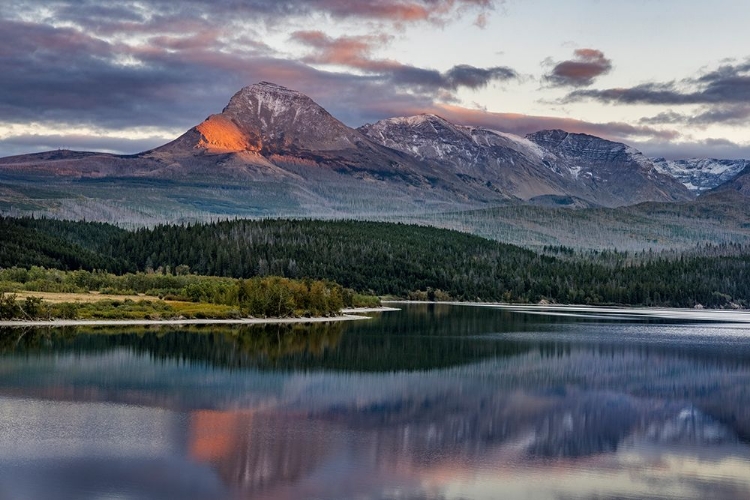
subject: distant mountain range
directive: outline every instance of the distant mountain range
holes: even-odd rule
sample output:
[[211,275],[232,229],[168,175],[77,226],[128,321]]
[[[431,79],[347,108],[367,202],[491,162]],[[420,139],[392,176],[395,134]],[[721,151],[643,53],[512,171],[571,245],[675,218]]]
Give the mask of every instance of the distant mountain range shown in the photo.
[[688,189],[697,194],[713,189],[734,179],[746,167],[750,165],[750,161],[742,159],[736,160],[704,159],[698,158],[679,160],[667,160],[663,158],[655,158],[651,160],[659,172],[672,176],[685,185]]
[[213,115],[165,146],[131,156],[61,150],[0,159],[0,212],[17,215],[29,213],[120,222],[145,223],[231,216],[262,216],[383,217],[474,210],[514,204],[583,207],[621,207],[646,202],[686,202],[706,191],[731,189],[747,195],[747,161],[650,159],[631,147],[589,135],[547,130],[521,137],[484,128],[458,125],[434,115],[392,118],[355,129],[346,126],[304,94],[265,82],[240,89],[221,113]]

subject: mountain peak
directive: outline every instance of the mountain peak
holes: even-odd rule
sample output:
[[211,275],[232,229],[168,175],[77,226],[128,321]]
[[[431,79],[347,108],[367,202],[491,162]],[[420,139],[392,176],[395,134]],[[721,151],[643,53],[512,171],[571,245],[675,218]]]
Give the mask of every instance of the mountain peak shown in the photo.
[[223,113],[243,114],[249,111],[259,113],[262,107],[270,110],[273,115],[280,114],[292,107],[319,107],[311,98],[297,91],[272,83],[263,81],[243,88],[234,95],[224,109]]
[[471,136],[465,129],[454,124],[437,115],[428,113],[411,116],[390,118],[362,126],[358,130],[371,139],[378,143],[416,156],[420,158],[443,158],[455,153],[466,144],[472,142]]
[[297,96],[308,97],[300,92],[271,82],[262,81],[257,83],[244,87],[238,91],[235,95],[252,94],[258,95],[267,94]]
[[455,125],[438,115],[427,113],[422,113],[417,115],[387,118],[372,124],[367,124],[360,128],[375,129],[385,127],[401,126],[414,127],[428,123],[429,124],[440,124],[440,125],[453,127]]
[[560,129],[546,129],[526,135],[526,138],[539,144],[543,142],[557,144],[567,140],[579,140],[583,139],[588,140],[593,140],[607,142],[612,142],[605,139],[595,136],[583,133],[576,133],[570,132]]
[[220,114],[213,115],[193,129],[199,134],[191,146],[213,152],[237,152],[250,151],[262,154],[279,154],[284,155],[293,151],[306,150],[327,151],[349,149],[361,136],[336,119],[306,95],[276,84],[264,81],[243,88],[235,94]]
[[449,124],[453,125],[452,123],[436,114],[428,113],[422,113],[417,115],[406,117],[397,118],[394,120],[399,120],[404,123],[415,125],[429,122],[430,123],[436,123]]

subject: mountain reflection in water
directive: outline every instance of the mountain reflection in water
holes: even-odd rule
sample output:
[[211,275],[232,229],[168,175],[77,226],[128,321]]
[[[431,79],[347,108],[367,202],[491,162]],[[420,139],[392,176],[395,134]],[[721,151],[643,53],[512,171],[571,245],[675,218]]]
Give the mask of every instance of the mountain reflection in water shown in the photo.
[[79,498],[109,495],[130,498],[563,498],[750,498],[750,333],[744,326],[635,319],[626,321],[591,318],[533,316],[489,309],[460,306],[410,305],[400,312],[380,314],[370,321],[291,326],[177,329],[3,330],[0,338],[0,498]]

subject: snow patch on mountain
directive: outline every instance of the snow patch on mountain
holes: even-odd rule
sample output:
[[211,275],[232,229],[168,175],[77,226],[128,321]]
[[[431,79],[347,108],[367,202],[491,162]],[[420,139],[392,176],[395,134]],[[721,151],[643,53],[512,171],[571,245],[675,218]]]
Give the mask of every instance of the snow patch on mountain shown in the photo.
[[489,132],[505,139],[510,142],[510,147],[517,150],[519,152],[527,154],[528,156],[535,157],[540,159],[549,154],[537,144],[524,137],[513,134],[490,129],[484,129]]
[[750,164],[750,160],[705,159],[699,158],[676,160],[667,160],[663,158],[655,158],[651,160],[658,172],[670,175],[680,181],[690,190],[696,193],[700,193],[714,188],[734,178],[746,167]]

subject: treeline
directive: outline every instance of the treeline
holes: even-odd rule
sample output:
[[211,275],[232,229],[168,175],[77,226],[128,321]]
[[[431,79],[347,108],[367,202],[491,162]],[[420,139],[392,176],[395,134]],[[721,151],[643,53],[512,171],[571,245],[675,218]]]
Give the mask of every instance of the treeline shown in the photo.
[[[192,275],[178,275],[147,273],[116,275],[102,271],[65,271],[35,267],[28,269],[18,268],[0,269],[0,319],[79,318],[137,318],[144,317],[163,318],[180,316],[193,317],[264,317],[323,316],[336,315],[343,307],[379,306],[378,297],[361,295],[330,281],[306,279],[296,280],[280,277],[256,277],[248,279],[223,278]],[[57,304],[44,303],[32,294],[23,300],[17,300],[15,292],[36,292],[82,293],[94,291],[102,294],[100,302],[80,304],[68,302]],[[133,297],[123,300],[108,300],[108,294],[125,294]],[[192,302],[226,307],[192,307],[178,302]],[[135,294],[161,298],[169,302],[147,301]]]
[[[401,224],[345,221],[274,220],[257,221],[239,220],[204,224],[165,225],[129,232],[104,224],[24,219],[3,219],[0,225],[11,227],[29,241],[39,234],[60,241],[59,249],[69,245],[80,249],[76,265],[66,265],[59,257],[37,247],[32,253],[40,259],[56,258],[65,269],[105,269],[115,272],[152,271],[161,275],[195,274],[242,278],[274,275],[297,279],[331,280],[355,291],[406,297],[496,301],[537,302],[543,299],[562,303],[611,304],[688,307],[701,304],[707,307],[750,306],[750,255],[739,252],[714,252],[713,257],[700,254],[636,259],[618,254],[595,258],[560,250],[560,255],[546,255],[455,231]],[[20,257],[18,247],[0,244],[0,267],[30,261],[32,256]]]

